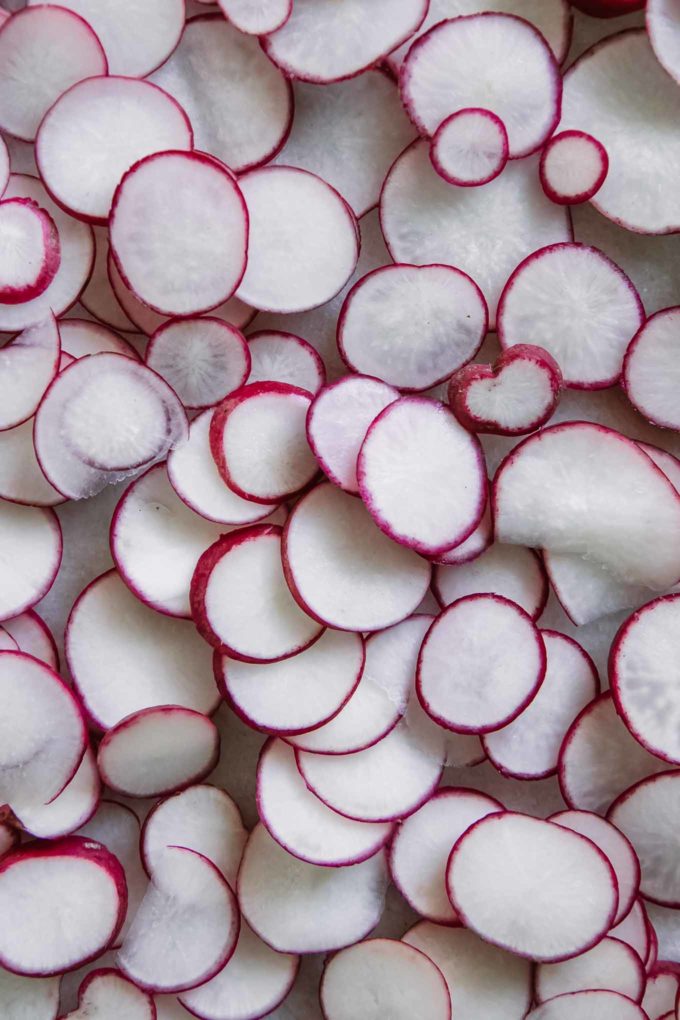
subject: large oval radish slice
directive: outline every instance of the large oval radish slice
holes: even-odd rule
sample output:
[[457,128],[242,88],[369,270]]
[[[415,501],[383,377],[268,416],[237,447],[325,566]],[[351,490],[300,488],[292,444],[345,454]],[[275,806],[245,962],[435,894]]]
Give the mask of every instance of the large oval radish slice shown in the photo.
[[316,395],[326,382],[326,371],[323,360],[313,346],[303,339],[291,333],[273,330],[262,330],[248,335],[248,347],[251,359],[251,369],[248,379],[250,383],[268,381],[281,382],[304,389]]
[[15,198],[0,202],[0,302],[6,304],[16,304],[33,299],[43,293],[54,277],[59,267],[61,257],[58,232],[54,222],[47,212],[28,199]]
[[536,999],[541,1003],[560,995],[591,989],[601,989],[617,992],[637,1002],[641,1001],[646,982],[646,976],[643,964],[635,951],[625,943],[615,938],[605,938],[597,945],[576,957],[559,963],[543,963],[538,965],[536,972]]
[[61,1020],[104,1020],[108,1016],[115,1016],[127,1020],[156,1020],[156,1012],[153,1000],[149,994],[138,987],[120,972],[112,968],[101,968],[91,972],[82,983],[79,990],[79,1004],[77,1009],[65,1015]]
[[53,839],[71,834],[89,821],[97,809],[101,791],[101,784],[95,756],[88,746],[79,767],[72,779],[56,797],[47,804],[17,805],[14,812],[23,829],[35,837],[43,839]]
[[609,167],[609,157],[604,147],[597,139],[582,131],[569,130],[553,135],[542,151],[540,166],[540,178],[545,193],[554,203],[571,205],[583,203],[594,197],[600,189],[607,175]]
[[0,351],[0,430],[10,429],[24,422],[34,414],[49,384],[57,373],[60,356],[60,338],[58,325],[53,315],[49,314],[47,318],[26,329]]
[[638,1004],[629,998],[613,991],[601,990],[586,990],[559,996],[539,1006],[528,1014],[526,1020],[647,1020],[647,1015]]
[[439,125],[432,139],[430,158],[437,173],[449,183],[461,186],[480,186],[488,183],[500,174],[508,161],[508,138],[505,126],[497,115],[483,108],[464,108],[450,115]]
[[59,998],[60,976],[45,978],[27,978],[0,968],[0,1000],[8,1014],[9,1020],[56,1020],[59,1008]]
[[146,364],[159,374],[173,388],[187,408],[200,409],[213,406],[244,384],[249,375],[250,363],[249,347],[240,331],[221,320],[206,316],[197,318],[172,320],[156,331],[150,340],[145,355]]
[[476,594],[492,593],[508,599],[522,608],[536,621],[544,609],[548,594],[548,582],[539,558],[533,551],[522,547],[494,543],[469,563],[436,566],[434,571],[433,590],[441,606],[446,607],[461,598]]
[[22,506],[0,501],[0,560],[3,566],[3,581],[0,593],[0,620],[18,615],[38,602],[50,589],[57,575],[62,559],[62,535],[58,519],[52,510]]
[[243,33],[258,35],[264,35],[275,31],[287,21],[292,12],[293,0],[219,0],[219,6],[231,23]]
[[677,341],[680,334],[680,308],[667,308],[649,317],[630,344],[624,360],[622,384],[630,401],[641,414],[653,423],[665,428],[680,429],[680,418],[674,398],[677,370],[676,359]]

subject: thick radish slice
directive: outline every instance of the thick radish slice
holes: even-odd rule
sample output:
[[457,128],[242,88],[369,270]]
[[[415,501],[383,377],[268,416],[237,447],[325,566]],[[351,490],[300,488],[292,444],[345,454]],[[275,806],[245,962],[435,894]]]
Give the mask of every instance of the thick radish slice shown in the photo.
[[322,359],[313,346],[303,339],[291,333],[272,330],[262,330],[248,335],[248,345],[251,361],[251,369],[248,379],[249,383],[269,381],[279,382],[301,388],[315,395],[326,383],[326,370]]
[[622,384],[631,403],[649,421],[664,428],[680,429],[680,419],[674,398],[674,386],[677,378],[676,357],[677,341],[680,334],[680,308],[668,308],[653,314],[642,326],[630,343],[624,360]]
[[679,40],[680,24],[678,7],[675,0],[650,0],[646,8],[646,25],[651,45],[659,62],[664,68],[676,81],[680,83],[680,44]]
[[366,936],[377,923],[383,911],[387,880],[387,871],[384,852],[380,852],[360,863],[349,867],[326,868],[311,864],[292,856],[273,839],[262,824],[258,824],[248,838],[238,880],[238,898],[243,917],[265,943],[279,952],[304,954],[331,951],[353,943]]
[[583,131],[571,130],[554,134],[542,151],[539,171],[542,186],[547,196],[555,203],[569,205],[579,204],[588,201],[595,196],[602,186],[609,170],[609,158],[603,145],[595,138]]
[[677,819],[680,808],[680,772],[672,771],[643,779],[619,796],[610,808],[607,817],[631,842],[640,860],[641,872],[640,892],[645,898],[662,905],[676,908],[680,902],[680,882],[677,875]]
[[523,547],[494,543],[470,562],[457,565],[440,564],[435,567],[433,582],[433,590],[438,601],[444,608],[461,598],[476,594],[495,594],[515,602],[536,621],[543,611],[548,595],[548,582],[539,557],[531,550]]
[[108,1017],[116,1016],[120,1020],[156,1020],[156,1010],[151,996],[137,986],[120,972],[112,968],[100,968],[89,973],[80,986],[78,1008],[61,1017],[60,1020],[104,1020]]
[[605,938],[597,945],[576,957],[559,963],[540,963],[536,969],[535,984],[537,1002],[542,1003],[557,996],[580,991],[602,989],[616,992],[640,1003],[647,980],[643,964],[635,951],[624,942],[614,938]]
[[96,319],[115,330],[134,331],[136,327],[122,308],[112,288],[108,273],[109,239],[108,228],[99,226],[93,229],[95,241],[95,259],[91,275],[80,297],[81,304]]
[[49,314],[47,318],[26,329],[0,351],[0,430],[7,430],[23,423],[34,414],[47,388],[57,373],[60,359],[60,338],[58,325],[53,315]]
[[481,186],[488,183],[500,174],[507,163],[509,156],[508,135],[502,120],[489,110],[482,108],[463,108],[448,116],[440,123],[433,136],[430,151],[430,158],[437,173],[448,183],[461,186]]
[[59,1007],[59,998],[60,976],[46,978],[27,978],[0,968],[0,997],[5,1015],[5,1020],[56,1020]]
[[30,608],[46,595],[56,578],[62,559],[62,534],[58,519],[52,510],[18,505],[0,501],[0,562],[2,566],[3,582],[0,594],[0,620],[13,617]]
[[[442,565],[460,566],[470,563],[482,555],[493,543],[493,525],[489,503],[487,499],[487,504],[480,522],[468,538],[459,545],[437,557],[435,562]],[[436,583],[436,573],[432,583]]]
[[475,282],[463,272],[446,265],[413,266],[393,265],[376,270],[363,277],[347,295],[338,320],[337,342],[342,358],[353,371],[376,377],[393,386],[408,390],[424,390],[443,381],[475,355],[480,347],[488,328],[488,311],[484,297]]
[[14,618],[3,620],[2,627],[13,637],[21,651],[31,655],[50,666],[53,670],[58,671],[59,667],[59,656],[54,638],[48,626],[34,610],[29,610]]
[[15,815],[25,831],[38,838],[47,839],[55,839],[72,833],[88,822],[97,809],[101,788],[101,784],[95,756],[88,746],[77,771],[69,783],[56,798],[44,805],[16,806]]
[[641,1005],[651,1020],[661,1020],[670,1010],[671,1020],[675,1020],[675,1013],[674,1009],[680,986],[680,974],[677,963],[661,961],[653,966],[647,978],[647,983]]
[[293,7],[293,0],[219,0],[219,5],[226,18],[241,32],[254,35],[263,35],[273,32],[282,27],[291,15]]
[[54,222],[47,212],[39,207],[31,199],[15,198],[0,202],[0,241],[2,252],[0,259],[0,303],[14,305],[30,300],[42,294],[52,281],[59,267],[61,257],[58,231]]
[[34,507],[51,507],[64,502],[65,497],[53,487],[44,474],[38,461],[33,440],[34,418],[30,418],[25,422],[11,429],[0,431],[0,497],[5,500]]
[[137,361],[141,360],[139,355],[130,343],[114,331],[99,323],[83,319],[62,319],[59,323],[59,330],[62,352],[67,354],[76,359],[87,356],[102,353],[110,353],[123,354]]
[[198,409],[214,406],[245,383],[250,371],[249,349],[241,332],[221,320],[207,317],[171,320],[154,333],[149,342],[145,355],[146,364],[159,374],[173,388],[187,408]]
[[647,1020],[647,1015],[638,1004],[631,999],[615,991],[603,990],[585,990],[558,996],[539,1006],[528,1014],[526,1020]]

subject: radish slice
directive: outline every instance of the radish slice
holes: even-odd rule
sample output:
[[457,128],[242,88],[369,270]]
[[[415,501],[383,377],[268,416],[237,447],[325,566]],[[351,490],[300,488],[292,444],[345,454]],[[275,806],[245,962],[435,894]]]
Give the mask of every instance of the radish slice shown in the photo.
[[60,338],[58,325],[53,315],[49,314],[47,318],[26,329],[0,351],[0,430],[10,429],[24,422],[34,414],[48,386],[57,373],[60,355]]
[[547,579],[539,558],[533,551],[519,546],[511,546],[497,543],[490,546],[471,562],[458,565],[439,565],[434,568],[433,590],[441,606],[445,608],[460,599],[472,595],[490,593],[501,596],[514,602],[522,608],[535,620],[541,615],[548,597]]
[[239,928],[239,909],[233,892],[218,870],[209,860],[193,850],[179,847],[168,847],[155,863],[151,882],[117,957],[119,966],[127,976],[140,986],[155,992],[176,992],[195,987],[211,979],[228,961],[235,949]]
[[3,25],[0,34],[0,128],[28,142],[34,139],[43,116],[56,100],[70,87],[83,79],[108,73],[107,59],[98,37],[88,21],[67,9],[68,3],[57,8],[41,4],[18,12]]
[[123,310],[112,288],[107,269],[109,250],[109,238],[108,229],[103,227],[94,227],[95,249],[95,259],[91,276],[80,296],[80,300],[84,308],[94,317],[115,330],[134,331],[136,327]]
[[305,340],[290,333],[264,330],[248,335],[248,345],[251,361],[251,369],[248,379],[250,383],[270,381],[283,383],[306,390],[314,395],[324,386],[326,379],[326,370],[322,359],[313,346]]
[[321,1006],[326,1020],[353,1020],[358,1014],[365,1020],[380,1020],[388,1015],[391,1020],[412,1020],[426,1017],[430,1020],[450,1020],[452,1015],[449,992],[441,971],[424,953],[405,943],[388,939],[379,938],[357,943],[337,953],[326,963],[319,990]]
[[632,584],[621,581],[597,563],[573,554],[562,554],[544,550],[543,559],[553,589],[569,619],[579,626],[587,624],[602,617],[636,606],[649,600],[656,593],[646,585]]
[[353,371],[380,378],[386,383],[402,389],[424,390],[441,382],[477,354],[488,328],[488,310],[482,293],[471,278],[450,266],[440,265],[421,266],[395,265],[376,270],[362,278],[347,295],[338,320],[337,341],[341,357]]
[[465,187],[485,185],[497,177],[506,166],[509,156],[508,134],[501,119],[489,110],[481,108],[461,109],[447,117],[440,123],[433,136],[430,151],[430,158],[437,173],[448,183]]
[[623,921],[610,930],[610,935],[624,941],[633,948],[643,961],[647,960],[652,951],[652,943],[656,938],[656,934],[648,916],[647,910],[640,898],[634,902],[633,907]]
[[531,1011],[525,1020],[647,1020],[647,1015],[637,1003],[625,996],[613,991],[599,990],[586,990],[559,996]]
[[387,882],[387,872],[384,853],[380,852],[360,863],[349,867],[325,868],[302,861],[286,852],[269,834],[262,824],[258,824],[248,838],[238,880],[238,897],[244,918],[259,937],[274,950],[285,953],[314,953],[331,951],[353,943],[366,936],[377,923],[382,913]]
[[46,976],[74,969],[106,950],[114,940],[124,919],[127,903],[124,874],[116,858],[104,846],[75,837],[69,838],[49,844],[32,843],[4,858],[0,863],[0,958],[4,967],[28,976]]
[[88,746],[77,771],[71,780],[57,797],[47,804],[16,807],[15,813],[23,829],[36,837],[44,839],[55,839],[72,833],[87,822],[96,811],[100,796],[101,786],[95,756]]
[[510,812],[488,816],[473,825],[457,843],[449,859],[447,885],[453,905],[464,924],[487,941],[539,962],[556,962],[583,952],[599,942],[610,927],[617,909],[617,885],[611,865],[593,843],[581,836],[545,821]]
[[399,0],[396,4],[387,0],[351,0],[339,10],[332,0],[297,0],[291,16],[283,26],[263,40],[265,51],[289,76],[312,82],[325,83],[350,78],[374,64],[404,42],[418,29],[426,14],[428,5],[421,0]]
[[316,487],[298,502],[289,517],[284,535],[283,553],[286,578],[296,600],[317,619],[331,627],[365,632],[383,629],[403,620],[418,607],[429,585],[431,567],[411,550],[398,545],[382,534],[360,502],[329,484],[323,484]]
[[[472,533],[464,542],[436,558],[434,562],[443,565],[461,566],[477,559],[490,547],[493,541],[493,525],[488,500],[480,522]],[[436,572],[432,584],[436,584]],[[521,599],[513,599],[521,604]]]
[[659,1020],[670,1011],[671,1020],[675,1020],[675,1004],[680,986],[680,977],[677,964],[661,962],[654,967],[648,975],[645,992],[641,1002],[641,1006],[651,1020]]
[[273,32],[282,27],[291,15],[293,6],[293,0],[218,0],[219,5],[225,16],[239,31],[254,35],[262,35]]
[[191,149],[193,145],[192,129],[185,112],[177,102],[161,89],[149,82],[114,76],[90,78],[73,86],[59,98],[42,120],[36,140],[36,160],[46,187],[57,202],[78,218],[104,224],[108,219],[115,190],[121,178],[133,165],[150,154],[170,149]]
[[188,621],[170,620],[144,606],[131,594],[115,571],[109,571],[92,582],[79,596],[69,618],[65,640],[67,661],[78,692],[90,717],[97,726],[107,730],[129,715],[146,708],[170,704],[179,705],[206,714],[214,710],[219,700],[212,676],[210,652]]
[[63,502],[66,498],[52,486],[45,476],[38,462],[33,440],[34,418],[30,418],[22,424],[11,429],[0,431],[0,497],[5,500],[35,507],[51,507]]
[[677,376],[676,357],[677,338],[680,330],[680,308],[668,308],[654,314],[641,327],[630,343],[624,360],[622,384],[631,403],[642,415],[653,423],[665,428],[680,429],[680,419],[674,399],[674,384]]
[[498,338],[505,351],[517,344],[534,343],[548,351],[559,364],[566,385],[585,389],[610,387],[619,379],[627,347],[644,320],[644,309],[632,282],[616,265],[597,249],[571,243],[551,246],[534,253],[518,266],[506,284],[498,306]]
[[594,197],[602,186],[609,170],[609,157],[604,147],[597,139],[582,131],[570,130],[553,135],[542,150],[539,172],[542,186],[546,194],[554,203],[571,205],[583,203]]
[[470,826],[488,814],[503,810],[503,806],[498,801],[476,791],[445,787],[433,795],[430,800],[401,823],[392,842],[390,852],[390,870],[393,881],[410,906],[424,918],[442,925],[457,925],[459,921],[448,897],[445,880],[448,860],[452,847]]
[[17,643],[21,651],[33,656],[48,665],[56,672],[59,668],[59,656],[54,638],[48,626],[34,610],[29,610],[15,618],[3,620],[2,626],[13,638]]
[[0,135],[0,197],[4,192],[8,183],[11,171],[10,160],[10,155],[5,141]]
[[160,375],[173,388],[187,408],[198,409],[214,406],[245,383],[250,371],[249,348],[241,332],[221,320],[207,317],[173,320],[158,329],[150,339],[145,356],[146,364]]
[[677,875],[676,863],[677,855],[677,818],[680,802],[679,772],[675,771],[657,775],[653,775],[641,780],[619,796],[609,809],[607,817],[630,841],[638,856],[641,867],[640,894],[653,902],[676,908],[680,902],[680,882]]
[[83,319],[62,319],[59,324],[62,352],[70,355],[75,359],[101,353],[110,353],[123,354],[136,361],[140,360],[138,353],[131,344],[112,330],[98,323]]
[[287,735],[313,730],[337,716],[356,690],[364,667],[364,644],[359,634],[328,630],[309,647],[290,658],[271,663],[248,663],[222,656],[215,659],[217,681],[225,697],[240,717],[252,727],[266,732]]
[[61,257],[59,237],[55,223],[46,211],[40,208],[31,199],[15,198],[0,202],[0,241],[2,248],[0,259],[0,303],[13,305],[28,301],[42,294],[52,281],[59,267]]
[[67,1014],[61,1020],[103,1020],[109,1016],[114,1016],[127,1020],[156,1020],[156,1011],[152,997],[115,969],[103,968],[90,972],[81,985],[79,991],[79,1004],[77,1009]]
[[674,0],[650,0],[646,8],[646,23],[649,39],[657,59],[662,66],[676,81],[680,83],[680,45],[679,40],[680,26],[678,5]]
[[58,519],[52,510],[20,506],[0,501],[0,561],[3,566],[3,581],[0,593],[0,620],[16,616],[32,606],[45,596],[55,581],[62,559],[62,534]]
[[60,977],[42,978],[26,978],[0,968],[0,998],[8,1020],[56,1020],[59,1007],[59,997]]
[[18,652],[19,648],[16,642],[3,627],[0,627],[0,651],[11,651]]
[[631,947],[615,938],[605,938],[597,945],[576,957],[559,963],[540,963],[536,970],[535,980],[536,998],[538,1003],[572,992],[601,989],[616,992],[640,1003],[646,983],[646,975],[641,960]]

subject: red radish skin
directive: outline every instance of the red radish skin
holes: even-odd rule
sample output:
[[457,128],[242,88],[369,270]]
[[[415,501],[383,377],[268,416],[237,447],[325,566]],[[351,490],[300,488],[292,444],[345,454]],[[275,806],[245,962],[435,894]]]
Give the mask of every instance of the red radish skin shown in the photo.
[[14,239],[19,251],[23,251],[24,257],[18,264],[12,259],[8,259],[8,263],[0,266],[0,303],[12,305],[23,303],[41,295],[53,280],[60,265],[61,255],[58,231],[51,216],[29,199],[16,198],[0,202],[0,239],[4,237],[7,252],[11,248],[10,239]]
[[539,170],[541,184],[547,196],[555,203],[567,205],[576,205],[590,200],[597,194],[605,180],[609,169],[609,159],[606,149],[598,140],[585,132],[570,130],[553,135],[542,151]]

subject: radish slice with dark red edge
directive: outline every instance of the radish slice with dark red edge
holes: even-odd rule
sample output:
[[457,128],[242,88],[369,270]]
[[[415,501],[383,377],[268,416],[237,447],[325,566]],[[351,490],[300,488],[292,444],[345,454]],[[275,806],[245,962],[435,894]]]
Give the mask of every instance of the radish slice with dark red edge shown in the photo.
[[0,29],[0,128],[26,141],[33,141],[44,114],[65,91],[84,78],[108,74],[107,59],[99,39],[88,20],[65,8],[69,2],[59,7],[42,4],[15,13]]
[[557,963],[541,963],[536,967],[535,981],[536,999],[539,1004],[561,995],[588,990],[606,990],[616,992],[638,1003],[641,1001],[646,982],[646,974],[641,960],[632,948],[620,940],[609,937],[603,939],[599,944],[571,959]]
[[652,943],[656,938],[656,934],[651,924],[643,899],[637,898],[634,903],[632,908],[626,917],[609,932],[610,935],[624,941],[633,948],[643,961],[647,960],[652,952]]
[[[434,562],[441,565],[461,566],[477,559],[490,547],[493,541],[493,524],[488,500],[482,517],[478,525],[468,538],[459,545],[437,557]],[[436,584],[436,571],[432,583]]]
[[446,265],[413,266],[394,265],[375,270],[359,280],[346,297],[338,320],[337,341],[341,357],[353,371],[382,379],[386,383],[405,390],[424,390],[441,382],[477,354],[488,328],[488,311],[484,297],[475,282],[463,272]]
[[388,1015],[392,1020],[450,1020],[452,1015],[449,991],[441,971],[423,952],[405,943],[384,938],[376,938],[355,944],[340,951],[326,962],[319,989],[321,1007],[326,1020],[353,1020],[358,1014],[365,1020],[380,1020]]
[[128,715],[146,708],[170,704],[179,705],[207,714],[213,712],[220,700],[212,675],[210,650],[202,641],[189,621],[169,619],[145,606],[135,598],[115,571],[109,571],[93,581],[76,600],[70,615],[65,638],[66,656],[75,685],[86,711],[95,725],[106,731]]
[[675,0],[650,0],[646,7],[646,24],[650,42],[658,61],[676,82],[680,82],[680,45],[679,41],[680,29],[679,11]]
[[116,1017],[120,1020],[156,1020],[156,1010],[152,997],[119,971],[111,968],[100,968],[89,973],[80,986],[78,1008],[62,1016],[59,1020],[104,1020],[108,1017]]
[[390,848],[390,870],[393,881],[410,906],[424,918],[441,925],[458,925],[459,921],[447,894],[445,878],[448,860],[452,847],[473,823],[491,813],[504,810],[498,801],[474,790],[446,787],[436,792],[424,805],[402,822],[397,829]]
[[447,886],[452,902],[464,925],[491,943],[538,962],[556,962],[579,954],[599,943],[611,926],[618,904],[616,878],[609,862],[598,848],[586,838],[546,821],[511,812],[486,816],[473,825],[456,844],[450,857],[447,872]]
[[140,360],[139,354],[129,342],[112,330],[99,323],[83,319],[60,319],[59,326],[62,352],[70,355],[75,359],[101,353],[113,353],[126,355],[136,361]]
[[586,990],[558,996],[539,1006],[527,1014],[526,1020],[647,1020],[647,1015],[638,1004],[631,999],[614,991],[604,990]]
[[108,228],[96,226],[93,230],[95,241],[95,259],[91,276],[80,296],[81,305],[96,319],[115,330],[134,331],[136,327],[123,310],[112,288],[107,269],[109,250],[109,241]]
[[678,373],[676,362],[677,341],[680,336],[680,308],[668,308],[654,314],[645,322],[630,343],[624,360],[622,384],[631,403],[648,420],[663,428],[680,429],[680,420],[674,396]]
[[58,519],[51,509],[27,507],[0,501],[0,560],[3,565],[3,582],[0,594],[0,620],[13,617],[30,608],[46,595],[56,578],[62,559],[62,534]]
[[448,391],[449,404],[462,425],[473,432],[501,435],[519,435],[534,431],[544,425],[554,414],[562,387],[562,374],[555,359],[543,348],[530,344],[518,344],[504,350],[493,366],[484,364],[469,364],[455,372],[450,381]]
[[60,338],[58,325],[53,315],[49,314],[45,319],[26,329],[0,351],[0,430],[10,429],[24,422],[34,414],[47,388],[57,373],[60,355]]
[[478,283],[489,306],[490,328],[494,328],[497,301],[508,276],[522,259],[542,246],[571,240],[571,231],[565,210],[546,199],[538,180],[537,157],[509,162],[504,171],[483,188],[461,188],[444,181],[434,170],[429,157],[429,143],[423,140],[412,145],[395,161],[384,183],[380,205],[381,222],[387,246],[394,261],[419,265],[444,264],[458,267]]
[[119,481],[134,470],[164,458],[172,447],[184,441],[188,433],[186,414],[176,394],[154,371],[124,355],[101,353],[76,361],[58,375],[43,397],[35,419],[34,442],[39,463],[48,480],[65,496],[78,500],[93,495],[109,484]]
[[644,0],[571,0],[572,6],[590,16],[600,18],[609,18],[618,17],[642,9],[645,5]]
[[569,130],[552,135],[541,153],[539,172],[542,186],[547,196],[555,203],[569,205],[580,204],[593,198],[601,188],[609,169],[609,159],[606,149],[597,139],[583,131]]
[[496,178],[504,169],[509,157],[508,135],[502,120],[489,110],[481,108],[462,108],[441,121],[433,136],[430,149],[430,158],[437,173],[448,183],[464,187],[481,186]]
[[426,592],[430,581],[430,566],[414,552],[395,543],[382,533],[360,502],[330,484],[321,484],[305,495],[295,506],[286,524],[282,551],[286,579],[298,604],[327,626],[363,632],[381,630],[403,620],[417,608]]
[[291,77],[318,83],[328,83],[352,77],[374,64],[408,39],[421,26],[429,5],[423,0],[397,0],[396,4],[387,0],[350,0],[340,11],[332,0],[296,0],[291,16],[283,26],[263,40],[265,53]]
[[671,1020],[675,1020],[675,1005],[680,985],[680,974],[677,963],[661,961],[653,967],[648,976],[645,992],[641,1002],[641,1006],[651,1020],[661,1020],[670,1010]]
[[154,992],[178,992],[201,985],[216,975],[233,955],[238,937],[240,918],[235,895],[215,865],[199,853],[182,847],[167,847],[155,862],[151,881],[117,957],[119,967],[135,983]]
[[47,976],[74,969],[98,956],[113,943],[124,919],[127,906],[127,894],[124,873],[116,858],[101,844],[72,836],[66,839],[47,844],[31,842],[0,861],[0,959],[4,967],[27,976]]
[[8,184],[11,169],[10,162],[10,155],[5,140],[0,137],[0,196],[2,196]]
[[246,845],[238,879],[238,896],[243,917],[264,942],[277,952],[306,954],[331,951],[354,943],[364,937],[374,928],[382,914],[388,880],[385,854],[381,851],[361,863],[348,867],[327,868],[308,863],[292,856],[273,839],[262,824],[258,824],[251,833]]
[[288,313],[304,311],[319,306],[330,300],[345,286],[357,264],[360,242],[356,220],[348,204],[336,190],[315,174],[294,167],[270,166],[245,173],[239,181],[250,219],[248,263],[236,296],[254,307],[265,310]]
[[8,1020],[56,1020],[59,1007],[59,998],[60,976],[45,978],[29,978],[14,974],[0,967],[0,1000],[3,1004]]
[[97,809],[101,790],[101,784],[95,757],[88,745],[78,770],[74,776],[57,797],[43,805],[17,806],[14,812],[23,829],[35,837],[43,839],[54,839],[74,833],[79,827],[87,823]]
[[421,920],[406,932],[402,940],[425,954],[439,967],[447,983],[451,998],[453,1017],[463,1018],[481,1016],[488,1020],[523,1020],[532,1000],[532,968],[529,962],[485,942],[466,929],[445,927]]
[[326,370],[322,359],[315,349],[305,340],[291,333],[272,330],[262,330],[248,335],[248,345],[251,361],[251,369],[248,379],[250,383],[270,381],[283,383],[303,389],[315,395],[326,383]]
[[435,556],[465,541],[480,522],[487,500],[487,480],[482,451],[477,440],[463,428],[445,405],[420,397],[404,397],[386,407],[369,427],[357,460],[357,476],[359,491],[368,511],[379,528],[395,541],[423,555]]
[[264,504],[278,503],[298,493],[312,481],[318,472],[316,460],[307,440],[305,424],[312,396],[309,392],[284,383],[260,382],[244,386],[222,402],[214,413],[210,427],[210,442],[212,454],[219,471],[229,488],[243,499]]
[[37,206],[31,199],[15,198],[0,202],[0,303],[14,305],[30,300],[42,294],[52,281],[59,267],[61,258],[59,236],[55,223],[46,211]]
[[219,5],[225,16],[239,31],[254,35],[262,35],[273,32],[282,27],[291,15],[293,7],[293,0],[218,0]]
[[20,650],[38,659],[46,664],[56,672],[59,668],[59,657],[55,641],[51,631],[42,618],[33,610],[29,610],[14,618],[4,620],[2,626],[13,638],[17,643]]
[[[117,76],[90,78],[73,86],[60,97],[43,118],[36,139],[36,160],[46,187],[56,201],[79,219],[102,224],[108,220],[115,191],[123,175],[136,163],[150,154],[167,150],[191,149],[193,145],[192,129],[184,110],[172,97],[150,82]],[[174,194],[173,210],[181,196]]]
[[51,507],[64,502],[66,498],[52,486],[45,476],[38,462],[33,440],[34,418],[29,418],[26,422],[11,429],[0,431],[0,497],[5,500],[34,507]]

